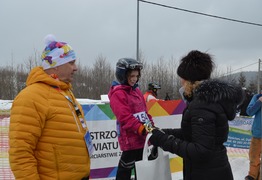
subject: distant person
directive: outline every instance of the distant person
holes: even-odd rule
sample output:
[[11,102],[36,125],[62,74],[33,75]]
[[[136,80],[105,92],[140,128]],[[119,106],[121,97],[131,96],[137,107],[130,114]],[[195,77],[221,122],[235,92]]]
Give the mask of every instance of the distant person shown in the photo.
[[181,124],[181,128],[173,129],[153,129],[152,133],[153,133],[149,140],[155,146],[160,146],[164,150],[179,155],[183,160],[183,180],[233,180],[233,176],[230,164],[228,160],[227,150],[224,144],[227,140],[229,131],[229,127],[228,120],[233,120],[236,115],[237,105],[241,103],[242,99],[242,88],[219,80],[215,80],[209,79],[214,68],[214,62],[209,54],[195,50],[193,50],[181,59],[180,64],[177,69],[177,73],[180,78],[183,91],[182,95],[187,103],[187,106],[183,112]]
[[131,174],[132,169],[135,169],[135,161],[142,160],[143,149],[147,132],[145,127],[150,127],[154,125],[151,115],[148,114],[146,104],[144,100],[143,95],[138,86],[138,82],[141,75],[141,69],[143,68],[143,64],[134,59],[128,58],[119,59],[116,65],[116,74],[117,81],[113,81],[112,85],[108,94],[110,101],[110,106],[117,119],[117,124],[118,140],[122,153],[121,157],[119,161],[118,168],[116,175],[116,180],[130,180]]
[[144,98],[146,102],[158,100],[157,97],[158,94],[157,93],[158,90],[162,88],[161,87],[159,84],[155,83],[152,83],[152,82],[148,84],[148,88],[145,94],[144,93]]
[[47,35],[45,39],[46,46],[42,54],[42,65],[38,67],[33,68],[28,76],[26,83],[26,88],[21,91],[14,100],[11,110],[10,118],[9,141],[9,159],[11,168],[16,180],[87,180],[89,179],[90,169],[90,154],[93,150],[92,143],[81,106],[77,101],[73,94],[71,84],[74,74],[77,70],[75,52],[69,44],[57,41],[53,35]]
[[253,122],[251,131],[252,135],[249,152],[249,161],[250,159],[249,171],[248,176],[245,177],[245,180],[260,180],[261,178],[260,166],[261,160],[261,145],[262,147],[261,141],[262,137],[261,128],[262,128],[261,119],[262,113],[261,115],[262,101],[262,95],[261,93],[259,94],[254,94],[247,108],[247,114],[250,116],[255,116]]
[[239,108],[239,115],[242,116],[249,116],[246,111],[247,109],[247,107],[252,98],[252,96],[253,96],[251,92],[245,88],[243,88],[243,89],[245,93],[245,97],[243,102],[240,106],[239,104],[238,110]]
[[168,93],[166,93],[165,100],[165,101],[170,100],[171,100],[171,99]]

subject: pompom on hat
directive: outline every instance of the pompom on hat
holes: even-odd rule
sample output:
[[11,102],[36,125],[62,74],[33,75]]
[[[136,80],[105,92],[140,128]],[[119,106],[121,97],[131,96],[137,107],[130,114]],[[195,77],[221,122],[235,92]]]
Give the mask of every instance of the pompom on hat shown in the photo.
[[46,46],[41,56],[42,62],[42,66],[44,70],[47,69],[53,68],[67,63],[71,61],[76,60],[76,56],[74,51],[70,45],[64,42],[59,42],[57,41],[55,36],[51,34],[48,34],[44,39],[44,44],[45,42]]
[[210,55],[206,53],[205,53],[195,50],[191,51],[186,55],[186,56],[181,59],[180,64],[177,69],[177,74],[182,78],[188,81],[192,82],[199,81],[207,79],[209,79],[214,68],[214,63]]

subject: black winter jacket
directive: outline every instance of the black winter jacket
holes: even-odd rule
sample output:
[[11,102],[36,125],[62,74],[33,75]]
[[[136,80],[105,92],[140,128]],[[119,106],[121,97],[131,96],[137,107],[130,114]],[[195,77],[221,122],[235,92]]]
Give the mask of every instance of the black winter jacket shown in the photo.
[[[238,103],[239,105],[243,98],[243,93],[241,88],[218,80],[205,80],[194,90],[192,98],[188,99],[188,104],[183,113],[180,129],[164,129],[165,135],[155,131],[150,139],[154,145],[160,145],[164,150],[178,155],[183,158],[183,170],[184,180],[233,180],[233,176],[227,155],[227,151],[223,143],[227,141],[229,129],[228,120],[233,120],[235,117]],[[167,135],[172,135],[176,138],[168,138]]]

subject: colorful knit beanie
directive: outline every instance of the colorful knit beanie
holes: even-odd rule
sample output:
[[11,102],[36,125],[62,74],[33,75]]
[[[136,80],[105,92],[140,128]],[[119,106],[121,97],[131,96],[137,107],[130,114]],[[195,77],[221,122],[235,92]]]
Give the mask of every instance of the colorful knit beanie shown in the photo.
[[47,69],[53,68],[67,63],[71,61],[76,60],[76,56],[74,51],[73,50],[70,45],[64,42],[58,42],[53,34],[48,34],[44,39],[46,46],[41,56],[42,62],[42,66],[44,70]]

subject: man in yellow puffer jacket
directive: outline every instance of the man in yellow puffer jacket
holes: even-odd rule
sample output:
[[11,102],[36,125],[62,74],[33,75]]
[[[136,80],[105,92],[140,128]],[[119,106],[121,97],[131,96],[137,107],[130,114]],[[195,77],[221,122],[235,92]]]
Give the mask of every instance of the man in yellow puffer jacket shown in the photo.
[[90,169],[90,156],[93,150],[92,143],[81,106],[76,100],[72,92],[70,83],[73,79],[73,75],[77,68],[75,62],[76,58],[75,53],[67,43],[56,41],[54,35],[48,35],[45,39],[46,47],[42,55],[42,66],[33,68],[28,77],[26,83],[27,87],[20,92],[15,99],[12,106],[10,118],[9,141],[10,148],[9,155],[10,166],[14,175],[17,180],[85,180],[89,179]]

